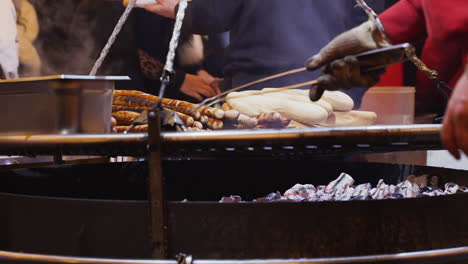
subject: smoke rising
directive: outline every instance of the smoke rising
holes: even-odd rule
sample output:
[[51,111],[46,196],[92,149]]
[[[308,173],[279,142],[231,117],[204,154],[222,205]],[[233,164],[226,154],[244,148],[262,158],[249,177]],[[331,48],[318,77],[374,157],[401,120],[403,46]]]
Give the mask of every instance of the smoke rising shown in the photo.
[[94,27],[95,22],[91,17],[86,14],[86,5],[84,1],[67,0],[53,1],[36,1],[33,2],[38,16],[40,31],[39,36],[35,43],[37,49],[42,61],[42,75],[61,74],[83,74],[89,69],[92,64],[92,59],[96,44],[90,29]]
[[[42,64],[42,75],[67,74],[73,74],[88,75],[99,54],[111,32],[109,28],[114,27],[116,20],[112,17],[115,13],[119,13],[120,6],[118,2],[75,0],[31,0],[35,7],[38,14],[40,30],[39,36],[35,44],[41,58]],[[105,64],[98,74],[99,75],[105,74],[120,73],[124,62],[115,57],[112,61],[106,60]]]

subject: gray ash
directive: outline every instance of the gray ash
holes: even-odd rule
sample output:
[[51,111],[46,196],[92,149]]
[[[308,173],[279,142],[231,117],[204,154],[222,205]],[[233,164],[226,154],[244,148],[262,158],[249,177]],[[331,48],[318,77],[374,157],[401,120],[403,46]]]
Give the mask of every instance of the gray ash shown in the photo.
[[[362,184],[355,186],[353,177],[343,172],[338,178],[326,185],[315,186],[310,184],[297,184],[287,190],[282,194],[278,191],[253,200],[252,202],[308,202],[331,201],[368,200],[397,199],[449,195],[459,193],[468,193],[468,188],[452,182],[445,183],[443,190],[439,185],[439,178],[436,176],[423,175],[419,176],[409,175],[406,180],[396,185],[391,184],[387,184],[381,179],[374,188],[370,183]],[[232,196],[222,198],[219,202],[228,203],[233,203],[244,202],[240,196]]]

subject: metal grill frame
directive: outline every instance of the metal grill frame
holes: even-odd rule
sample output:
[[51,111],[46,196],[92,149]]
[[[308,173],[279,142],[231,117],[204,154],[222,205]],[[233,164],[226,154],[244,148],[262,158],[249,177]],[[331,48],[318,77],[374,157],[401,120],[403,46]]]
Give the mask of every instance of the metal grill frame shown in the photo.
[[[248,158],[263,157],[273,157],[328,155],[345,155],[357,153],[368,153],[421,150],[443,150],[440,137],[441,125],[386,125],[384,126],[356,127],[326,128],[243,130],[227,130],[192,132],[161,132],[162,147],[164,151],[163,159],[226,158],[244,157]],[[27,156],[50,155],[91,155],[114,156],[132,156],[143,157],[147,155],[148,133],[135,133],[133,134],[96,134],[74,135],[42,135],[22,136],[8,135],[0,136],[0,155],[16,155]]]

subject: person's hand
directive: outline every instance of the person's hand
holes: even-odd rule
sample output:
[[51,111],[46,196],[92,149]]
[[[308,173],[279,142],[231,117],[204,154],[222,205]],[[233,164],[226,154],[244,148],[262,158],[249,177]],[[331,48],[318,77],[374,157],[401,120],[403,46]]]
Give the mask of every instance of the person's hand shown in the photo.
[[356,27],[340,34],[331,41],[316,54],[307,60],[305,64],[307,70],[315,70],[325,65],[338,58],[341,58],[350,55],[354,55],[362,52],[384,47],[390,45],[390,43],[385,37],[377,28],[375,24],[371,21],[368,21]]
[[309,91],[309,96],[312,101],[316,101],[320,99],[325,90],[336,91],[334,90],[357,88],[357,87],[364,88],[368,88],[378,83],[382,74],[386,72],[385,68],[381,68],[367,71],[366,68],[365,62],[360,61],[354,56],[347,56],[341,59],[337,59],[326,65],[317,79],[318,83],[312,86]]
[[465,154],[468,153],[468,68],[457,83],[449,101],[445,114],[443,124],[441,135],[443,144],[452,155],[457,159],[461,158],[460,150],[464,152]]
[[390,45],[390,44],[380,32],[372,21],[368,21],[356,27],[337,36],[324,47],[315,55],[306,61],[305,65],[308,71],[315,70],[326,65],[323,69],[318,79],[318,84],[311,86],[309,96],[312,101],[317,101],[322,95],[325,90],[329,90],[350,89],[354,87],[360,87],[367,88],[372,86],[378,82],[381,74],[385,73],[385,69],[371,70],[366,72],[365,67],[370,68],[374,65],[384,64],[385,58],[377,56],[372,57],[366,61],[358,61],[354,55],[366,51],[379,48]]
[[185,79],[180,89],[181,92],[200,101],[201,101],[205,98],[214,96],[218,94],[217,90],[205,82],[201,77],[194,75],[190,74],[186,74]]
[[380,79],[380,75],[385,72],[385,68],[368,71],[366,71],[361,62],[354,56],[347,56],[342,59],[338,59],[333,61],[326,66],[318,79],[319,81],[319,85],[326,90],[350,89],[354,87],[358,87],[367,88],[376,84]]
[[176,15],[175,10],[176,6],[179,4],[180,0],[156,0],[157,3],[152,5],[147,5],[143,7],[147,10],[147,11],[152,12],[165,17],[175,19]]
[[221,79],[215,77],[208,73],[208,72],[204,70],[200,70],[197,72],[197,76],[201,78],[205,83],[209,85],[215,90],[216,94],[217,94],[221,93],[220,86]]

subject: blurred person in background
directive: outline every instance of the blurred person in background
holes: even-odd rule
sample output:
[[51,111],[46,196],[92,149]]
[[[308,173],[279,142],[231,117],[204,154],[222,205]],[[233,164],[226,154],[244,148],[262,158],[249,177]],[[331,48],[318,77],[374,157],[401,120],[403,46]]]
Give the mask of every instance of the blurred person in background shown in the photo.
[[0,3],[0,78],[4,78],[9,79],[18,77],[18,73],[19,61],[17,31],[16,26],[17,16],[17,12],[16,8],[17,4],[11,0],[2,0]]
[[[365,12],[354,7],[355,1],[329,0],[296,0],[292,1],[276,0],[191,0],[187,9],[183,27],[189,32],[206,35],[230,31],[230,43],[227,47],[223,70],[226,88],[236,87],[265,77],[294,69],[303,67],[304,58],[310,56],[310,51],[317,51],[337,34],[366,20]],[[252,86],[248,89],[259,89],[267,87],[278,87],[312,80],[316,77],[317,73],[302,72]],[[147,6],[146,9],[166,17],[174,18],[180,0],[163,0],[154,5]],[[347,91],[354,99],[356,108],[359,107],[364,90],[357,90]],[[388,1],[370,1],[371,6],[378,12],[384,10]]]
[[39,34],[39,25],[35,8],[28,0],[16,0],[18,6],[17,9],[17,31],[19,43],[20,74],[21,77],[41,76],[41,60],[34,44]]
[[[204,41],[201,36],[182,32],[176,56],[175,67],[175,72],[172,78],[172,84],[170,88],[166,90],[165,97],[183,100],[199,102],[205,98],[214,96],[220,93],[219,83],[219,79],[213,76],[204,69],[204,63],[206,58]],[[162,74],[167,55],[174,24],[173,20],[160,16],[142,9],[134,9],[135,20],[134,29],[141,71],[143,75],[144,85],[147,93],[157,94],[161,85],[160,78]]]
[[35,10],[31,3],[27,0],[2,0],[0,3],[0,63],[4,77],[12,78],[37,76],[40,75],[41,62],[36,49],[33,44],[37,37],[39,29],[38,22]]

